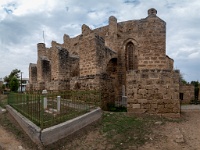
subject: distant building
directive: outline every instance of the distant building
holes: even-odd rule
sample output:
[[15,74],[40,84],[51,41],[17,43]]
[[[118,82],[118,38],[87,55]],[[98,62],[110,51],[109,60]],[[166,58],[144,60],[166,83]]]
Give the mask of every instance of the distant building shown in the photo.
[[28,83],[29,79],[30,78],[22,78],[22,85],[21,83],[21,79],[19,80],[20,86],[19,84],[18,92],[22,92],[20,91],[25,92],[26,91],[26,87]]
[[[19,79],[19,85],[18,92],[22,92],[20,91],[25,92],[26,91],[26,87],[29,81],[29,78],[22,78],[22,83],[21,85],[21,80],[19,77],[18,81]],[[6,85],[5,86],[4,92],[7,92],[11,90],[7,87],[6,88],[7,82],[4,82],[3,78],[0,78],[0,88],[2,85]]]

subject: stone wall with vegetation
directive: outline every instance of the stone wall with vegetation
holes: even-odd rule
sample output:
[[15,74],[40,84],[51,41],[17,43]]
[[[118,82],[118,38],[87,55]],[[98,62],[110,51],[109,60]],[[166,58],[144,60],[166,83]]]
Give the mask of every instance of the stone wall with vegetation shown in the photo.
[[188,104],[192,101],[190,100],[194,100],[194,85],[186,84],[182,84],[184,85],[180,85],[180,98],[181,104]]

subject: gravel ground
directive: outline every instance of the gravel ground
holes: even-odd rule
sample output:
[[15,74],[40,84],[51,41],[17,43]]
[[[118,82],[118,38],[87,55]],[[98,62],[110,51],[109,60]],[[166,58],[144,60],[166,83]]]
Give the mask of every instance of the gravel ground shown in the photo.
[[186,105],[182,106],[182,113],[181,118],[182,116],[182,121],[178,122],[167,122],[166,124],[159,126],[155,129],[150,142],[145,144],[143,147],[139,148],[139,150],[190,150],[200,150],[200,106],[198,105]]
[[22,143],[18,140],[16,138],[12,133],[10,133],[7,131],[1,126],[0,127],[0,149],[11,150],[21,150],[19,149],[23,150]]

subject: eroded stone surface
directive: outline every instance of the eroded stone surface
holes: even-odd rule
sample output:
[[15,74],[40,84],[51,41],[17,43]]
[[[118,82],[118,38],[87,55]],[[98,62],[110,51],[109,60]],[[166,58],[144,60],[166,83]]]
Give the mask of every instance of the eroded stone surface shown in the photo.
[[38,43],[38,57],[37,64],[30,64],[29,69],[30,81],[29,90],[41,90],[45,89],[50,90],[100,90],[102,94],[103,107],[106,107],[108,103],[114,103],[121,106],[122,100],[122,96],[126,96],[128,112],[144,112],[155,113],[179,116],[180,114],[179,95],[179,71],[173,71],[173,65],[174,61],[166,55],[166,23],[157,16],[157,10],[153,8],[148,10],[148,16],[144,19],[121,22],[117,22],[117,18],[113,16],[109,17],[108,25],[92,30],[86,25],[82,25],[82,34],[72,38],[65,34],[63,38],[64,42],[63,45],[52,40],[52,45],[50,48],[46,48],[44,43]]

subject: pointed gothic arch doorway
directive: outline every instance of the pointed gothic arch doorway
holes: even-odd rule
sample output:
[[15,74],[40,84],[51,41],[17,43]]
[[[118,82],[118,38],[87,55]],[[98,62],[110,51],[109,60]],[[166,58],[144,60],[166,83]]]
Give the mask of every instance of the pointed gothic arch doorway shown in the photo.
[[[107,76],[108,74],[108,80],[106,82],[107,88],[109,89],[109,93],[107,90],[108,93],[107,94],[109,95],[109,99],[107,99],[107,103],[108,105],[112,104],[110,105],[115,105],[116,100],[118,99],[119,91],[118,75],[118,68],[117,64],[118,66],[117,58],[112,58],[112,60],[111,58],[107,64],[106,71]],[[105,86],[104,89],[106,88]]]

